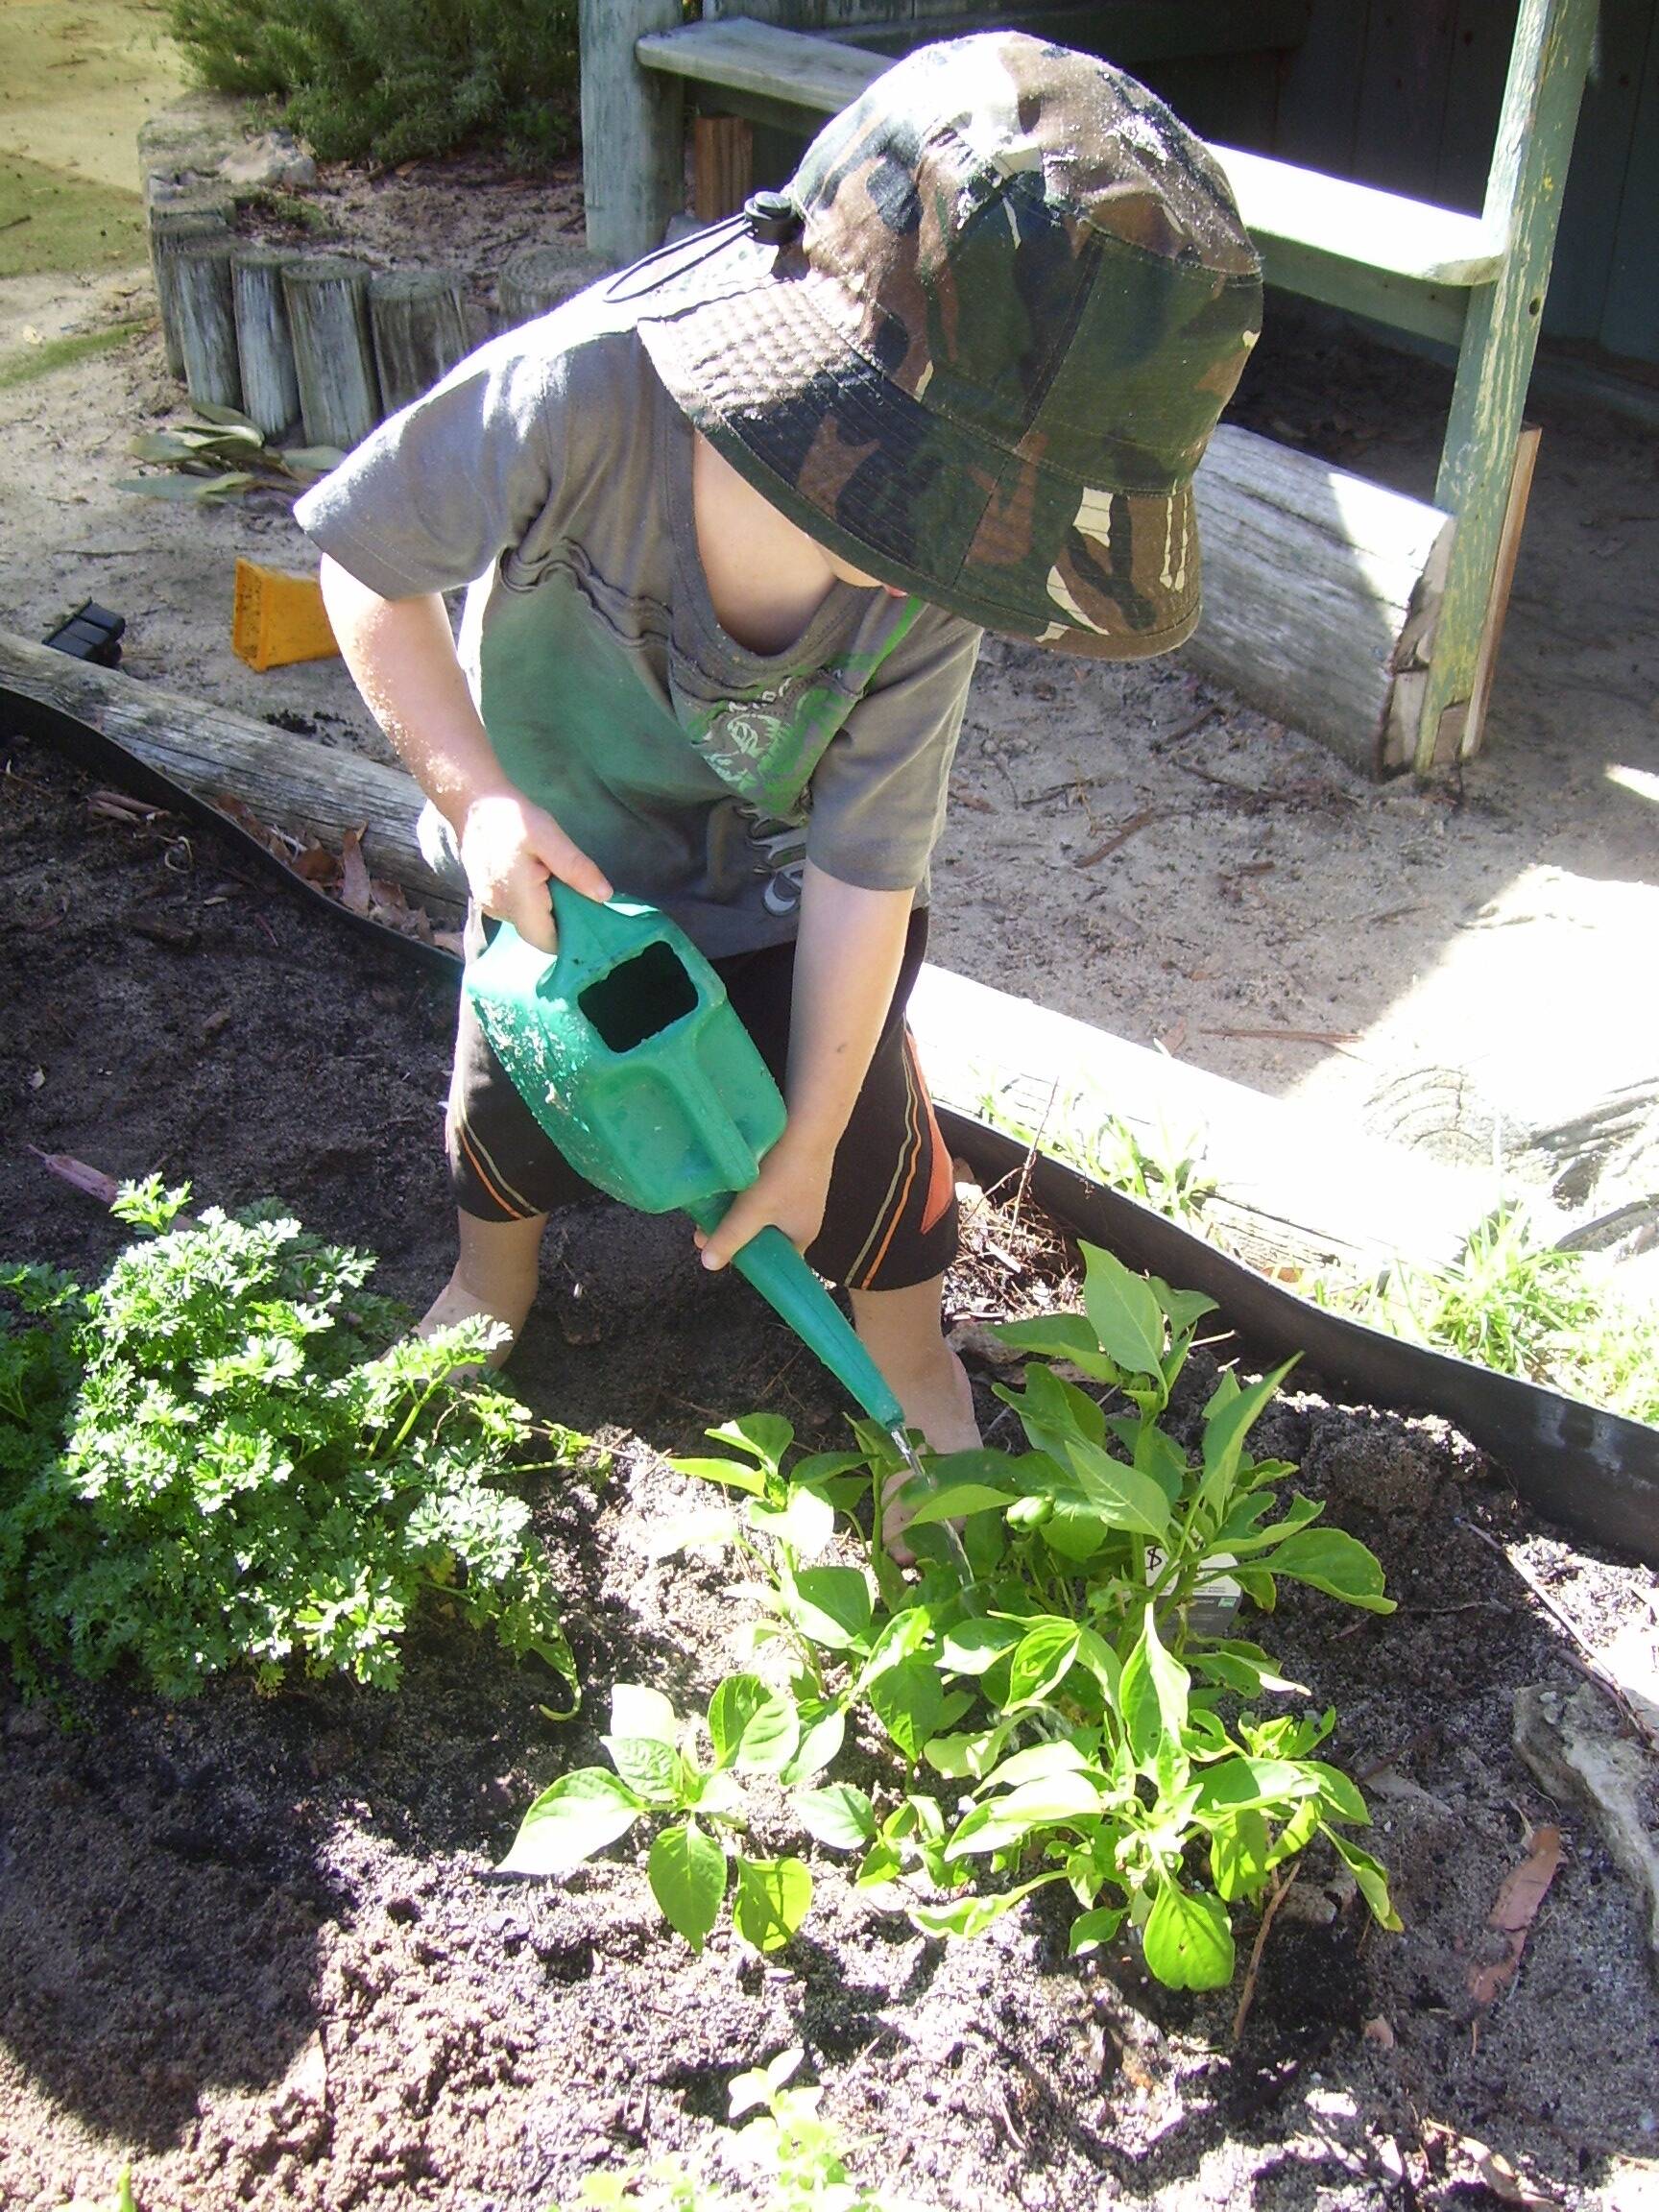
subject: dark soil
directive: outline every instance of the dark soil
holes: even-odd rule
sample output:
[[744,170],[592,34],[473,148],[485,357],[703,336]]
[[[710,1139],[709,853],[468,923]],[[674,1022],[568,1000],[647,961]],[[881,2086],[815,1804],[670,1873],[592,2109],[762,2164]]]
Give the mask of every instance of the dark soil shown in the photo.
[[[310,1684],[263,1699],[232,1682],[176,1707],[119,1685],[32,1707],[0,1686],[0,2204],[45,2212],[79,2193],[105,2202],[129,2157],[141,2212],[443,2204],[455,2212],[541,2212],[593,2166],[704,2139],[734,2073],[799,2040],[865,2176],[950,2207],[1452,2206],[1488,2201],[1476,2137],[1554,2201],[1634,2206],[1659,2147],[1659,2017],[1638,1909],[1591,1827],[1563,1814],[1569,1847],[1510,1991],[1477,2020],[1467,1991],[1498,1887],[1551,1808],[1509,1750],[1510,1696],[1524,1682],[1579,1683],[1571,1646],[1474,1527],[1523,1556],[1568,1614],[1603,1626],[1645,1605],[1651,1576],[1577,1551],[1527,1519],[1503,1479],[1442,1423],[1335,1406],[1305,1387],[1265,1417],[1265,1438],[1382,1558],[1401,1612],[1380,1621],[1308,1596],[1271,1626],[1288,1668],[1340,1712],[1335,1755],[1366,1783],[1407,1933],[1381,1936],[1328,1864],[1310,1863],[1278,1912],[1238,2040],[1232,1994],[1196,2003],[1148,1986],[1124,1959],[1069,1964],[1063,1913],[1033,1911],[949,1949],[866,1899],[822,1856],[813,1915],[784,1957],[763,1964],[722,1935],[697,1959],[658,1919],[630,1846],[561,1886],[506,1886],[490,1876],[532,1793],[566,1766],[590,1762],[613,1679],[704,1692],[729,1668],[748,1615],[722,1562],[653,1562],[646,1530],[689,1489],[659,1458],[726,1415],[766,1405],[827,1438],[837,1422],[832,1391],[740,1285],[705,1282],[681,1226],[595,1208],[565,1216],[548,1239],[543,1305],[513,1371],[525,1399],[610,1448],[538,1497],[538,1527],[561,1576],[588,1708],[571,1726],[544,1717],[554,1685],[447,1629],[416,1635],[398,1695]],[[95,1272],[121,1241],[98,1207],[47,1173],[36,1153],[70,1153],[121,1176],[156,1169],[228,1206],[277,1191],[319,1232],[381,1253],[380,1287],[422,1301],[449,1262],[438,1142],[454,983],[295,896],[217,835],[178,820],[117,824],[87,807],[88,780],[0,728],[5,1253]],[[955,1285],[960,1309],[1042,1295],[1032,1272],[979,1250]]]

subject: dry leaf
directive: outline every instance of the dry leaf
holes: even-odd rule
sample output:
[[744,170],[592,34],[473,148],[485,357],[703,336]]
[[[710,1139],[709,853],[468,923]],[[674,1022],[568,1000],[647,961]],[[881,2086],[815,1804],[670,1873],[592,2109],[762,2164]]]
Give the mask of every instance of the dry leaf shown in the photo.
[[1364,2021],[1361,2032],[1363,2039],[1382,2049],[1391,2050],[1395,2048],[1397,2039],[1391,2025],[1385,2017],[1379,2015]]
[[295,873],[309,882],[327,885],[335,878],[339,868],[338,857],[320,845],[308,845],[294,856],[291,865]]
[[1506,1955],[1499,1960],[1472,1968],[1469,1979],[1470,1994],[1481,2010],[1490,2006],[1501,1989],[1514,1978],[1530,1928],[1562,1860],[1562,1839],[1559,1828],[1549,1823],[1535,1829],[1528,1857],[1504,1877],[1486,1925],[1506,1938]]
[[47,1171],[107,1206],[113,1203],[118,1188],[116,1179],[70,1155],[42,1153],[34,1147]]
[[342,837],[340,897],[349,910],[365,917],[370,913],[372,894],[369,873],[362,854],[361,842],[365,830],[347,830]]

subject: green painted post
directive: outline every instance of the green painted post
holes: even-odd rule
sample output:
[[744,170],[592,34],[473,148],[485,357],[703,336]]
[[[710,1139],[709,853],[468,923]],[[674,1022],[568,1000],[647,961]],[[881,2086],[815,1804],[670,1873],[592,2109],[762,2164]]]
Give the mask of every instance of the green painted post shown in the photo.
[[1419,774],[1479,746],[1479,731],[1465,727],[1490,600],[1523,411],[1539,332],[1562,196],[1596,24],[1596,0],[1522,0],[1483,212],[1487,225],[1509,241],[1504,266],[1495,281],[1471,292],[1434,502],[1458,517],[1418,731],[1415,764]]
[[579,25],[584,181],[588,249],[593,254],[615,263],[630,262],[661,243],[665,223],[685,203],[683,80],[638,66],[634,50],[638,37],[675,28],[684,20],[681,0],[580,0]]

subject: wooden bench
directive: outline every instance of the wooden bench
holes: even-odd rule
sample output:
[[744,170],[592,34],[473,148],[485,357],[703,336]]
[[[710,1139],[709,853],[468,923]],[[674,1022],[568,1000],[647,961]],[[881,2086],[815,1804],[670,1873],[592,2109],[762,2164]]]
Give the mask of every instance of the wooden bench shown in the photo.
[[[1377,767],[1429,770],[1478,751],[1536,442],[1521,426],[1562,192],[1594,32],[1596,0],[1522,0],[1482,213],[1467,215],[1228,146],[1213,145],[1262,253],[1269,283],[1456,349],[1457,372],[1436,486],[1435,507],[1455,520],[1435,584],[1432,645],[1406,715],[1391,709],[1376,732],[1350,733],[1342,749],[1358,757],[1375,742]],[[590,245],[627,258],[654,244],[682,198],[683,95],[689,84],[703,107],[762,126],[786,121],[806,132],[847,104],[908,46],[998,19],[915,0],[905,20],[849,25],[832,38],[726,12],[685,25],[678,0],[583,0],[584,134]],[[1115,60],[1294,43],[1307,9],[1276,0],[1231,8],[1197,0],[1109,0],[1105,7],[1022,11],[1021,25],[1064,36],[1066,25],[1089,19]],[[699,213],[724,212],[704,191]],[[705,138],[706,162],[721,141]]]

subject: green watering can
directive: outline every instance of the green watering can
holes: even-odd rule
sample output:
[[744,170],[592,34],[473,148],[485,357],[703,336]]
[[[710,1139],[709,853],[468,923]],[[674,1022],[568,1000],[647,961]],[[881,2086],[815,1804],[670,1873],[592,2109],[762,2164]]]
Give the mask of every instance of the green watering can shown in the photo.
[[[557,879],[550,884],[559,949],[552,958],[527,944],[508,923],[465,972],[465,985],[493,1049],[542,1129],[578,1172],[608,1194],[644,1213],[685,1211],[707,1232],[717,1227],[736,1192],[756,1181],[761,1159],[785,1127],[784,1101],[711,966],[671,920],[646,904],[614,898],[601,905]],[[849,1323],[793,1244],[776,1226],[765,1226],[732,1261],[911,1460],[901,1405]]]

